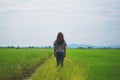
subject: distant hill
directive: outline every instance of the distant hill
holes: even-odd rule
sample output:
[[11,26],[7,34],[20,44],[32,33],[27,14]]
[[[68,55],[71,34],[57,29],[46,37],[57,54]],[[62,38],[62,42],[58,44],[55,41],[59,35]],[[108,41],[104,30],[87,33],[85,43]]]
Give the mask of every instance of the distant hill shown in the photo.
[[95,46],[84,44],[68,44],[67,47],[70,48],[74,48],[83,47],[84,48],[93,47]]
[[68,44],[67,47],[70,48],[120,48],[120,45],[116,45],[104,46],[98,46],[87,44]]

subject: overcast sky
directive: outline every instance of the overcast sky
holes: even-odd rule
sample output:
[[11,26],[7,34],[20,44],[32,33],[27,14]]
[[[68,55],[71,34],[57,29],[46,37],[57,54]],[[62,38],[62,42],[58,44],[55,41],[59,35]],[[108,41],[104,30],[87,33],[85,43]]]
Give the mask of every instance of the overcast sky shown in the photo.
[[56,38],[58,32],[63,32],[67,44],[75,43],[82,44],[104,45],[116,45],[120,44],[120,0],[0,0],[0,46],[6,46],[10,45],[17,46],[17,45],[24,46],[37,46],[48,45],[52,45],[54,41]]

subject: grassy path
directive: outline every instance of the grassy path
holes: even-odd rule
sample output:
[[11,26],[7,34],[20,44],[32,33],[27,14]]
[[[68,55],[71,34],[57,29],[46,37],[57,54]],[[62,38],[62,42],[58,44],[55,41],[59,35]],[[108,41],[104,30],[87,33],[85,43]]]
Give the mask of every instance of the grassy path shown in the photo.
[[31,77],[28,79],[25,80],[86,80],[84,69],[78,64],[77,63],[72,61],[70,57],[67,57],[65,58],[64,67],[58,67],[56,66],[56,62],[55,57],[51,56],[53,57],[50,58],[42,65],[37,69],[36,69],[35,73],[33,73]]

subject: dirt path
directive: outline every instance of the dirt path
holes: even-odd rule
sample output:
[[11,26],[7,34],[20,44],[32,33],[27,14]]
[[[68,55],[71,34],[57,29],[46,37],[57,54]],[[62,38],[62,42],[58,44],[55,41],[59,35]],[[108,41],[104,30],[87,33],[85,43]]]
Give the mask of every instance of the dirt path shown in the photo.
[[46,60],[44,64],[37,69],[36,69],[35,73],[31,74],[33,75],[27,79],[24,80],[86,80],[86,78],[84,74],[85,74],[84,71],[84,69],[79,65],[75,62],[72,61],[71,58],[67,57],[65,58],[64,67],[58,67],[56,66],[56,62],[55,57],[51,56],[53,57],[51,57],[47,60]]

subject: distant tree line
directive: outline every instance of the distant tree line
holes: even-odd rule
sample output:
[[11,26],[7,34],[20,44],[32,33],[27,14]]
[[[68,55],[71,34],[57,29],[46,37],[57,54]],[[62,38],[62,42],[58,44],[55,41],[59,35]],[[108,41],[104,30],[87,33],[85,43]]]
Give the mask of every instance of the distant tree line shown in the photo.
[[[54,48],[51,46],[47,46],[37,47],[33,46],[21,47],[19,45],[17,46],[5,46],[7,47],[0,46],[0,48],[17,48],[15,49],[24,48]],[[111,47],[102,47],[101,48],[97,47],[99,48],[95,47],[97,48],[91,47],[77,47],[77,49],[120,49],[120,47],[113,48]]]
[[120,49],[120,47],[115,48],[109,47],[96,48],[92,47],[77,47],[77,49]]
[[17,48],[15,49],[24,48],[54,48],[52,46],[48,46],[40,47],[30,46],[26,47],[14,46],[4,46],[6,47],[0,46],[0,48]]

